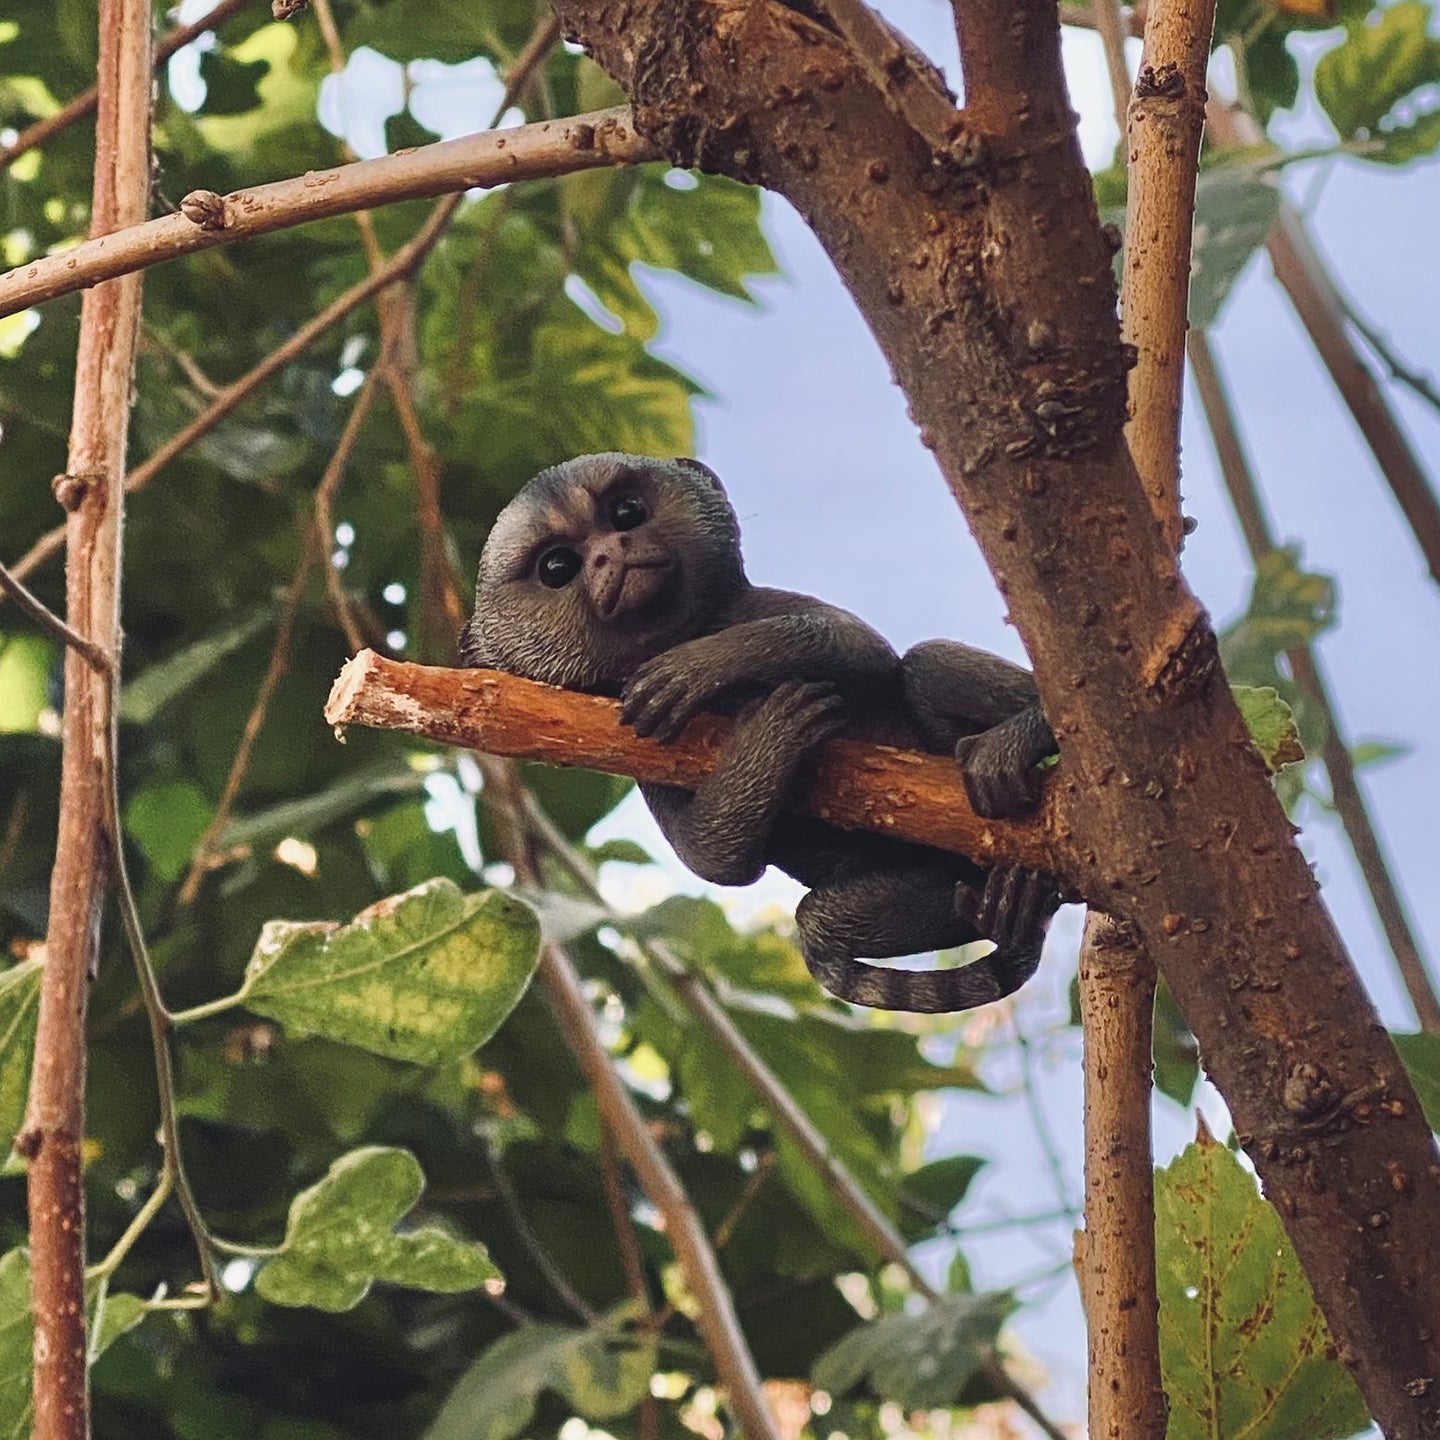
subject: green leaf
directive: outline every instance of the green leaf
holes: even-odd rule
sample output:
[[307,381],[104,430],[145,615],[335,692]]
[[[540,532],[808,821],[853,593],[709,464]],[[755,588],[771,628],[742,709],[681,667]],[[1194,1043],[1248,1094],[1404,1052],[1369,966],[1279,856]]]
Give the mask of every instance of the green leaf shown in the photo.
[[33,1058],[43,963],[37,958],[19,963],[0,973],[0,1144],[8,1150],[10,1142],[22,1127]]
[[320,1182],[296,1196],[290,1207],[285,1239],[278,1255],[266,1262],[255,1280],[258,1293],[272,1303],[338,1312],[354,1308],[377,1280],[440,1293],[452,1293],[476,1288],[500,1275],[482,1245],[458,1240],[433,1227],[397,1233],[393,1226],[417,1203],[424,1188],[424,1175],[416,1158],[406,1149],[366,1146],[339,1158]]
[[965,1155],[954,1155],[941,1158],[924,1165],[904,1177],[900,1190],[900,1224],[905,1241],[911,1244],[933,1235],[947,1225],[950,1214],[962,1201],[974,1179],[986,1162],[982,1158]]
[[246,62],[237,59],[222,48],[202,52],[200,59],[200,74],[206,86],[206,97],[203,109],[207,116],[227,116],[243,114],[254,109],[261,103],[258,88],[270,69],[270,63],[265,57]]
[[830,1348],[815,1365],[812,1376],[816,1386],[839,1396],[864,1381],[875,1396],[908,1409],[934,1409],[953,1405],[972,1376],[993,1355],[1000,1328],[1017,1305],[1010,1292],[994,1291],[977,1294],[959,1293],[942,1296],[917,1315],[889,1315],[855,1329]]
[[1232,683],[1262,686],[1274,682],[1276,658],[1290,649],[1307,644],[1334,623],[1335,589],[1332,578],[1300,569],[1298,547],[1286,546],[1267,553],[1258,563],[1247,613],[1220,636],[1220,648],[1225,670]]
[[1231,692],[1239,708],[1251,738],[1271,773],[1280,770],[1283,766],[1305,760],[1305,752],[1300,742],[1291,708],[1272,687],[1254,687],[1243,685],[1232,685]]
[[417,1064],[433,1064],[467,1055],[494,1034],[526,989],[538,959],[539,925],[531,909],[505,892],[490,890],[466,896],[450,879],[438,878],[371,906],[350,923],[269,921],[261,931],[240,996],[251,1010],[280,1021],[295,1032],[315,1034]]
[[165,706],[202,680],[227,658],[268,626],[273,618],[269,607],[250,613],[238,621],[195,642],[166,659],[148,667],[133,681],[124,686],[119,709],[121,722],[148,726]]
[[1161,1092],[1182,1106],[1189,1106],[1200,1075],[1198,1045],[1181,1012],[1167,983],[1161,978],[1156,991],[1152,1039],[1155,1085]]
[[1188,318],[1192,327],[1203,330],[1214,324],[1232,287],[1254,252],[1263,245],[1279,213],[1280,191],[1272,180],[1260,174],[1252,163],[1205,168],[1197,181]]
[[211,805],[199,787],[186,779],[150,785],[135,793],[124,808],[124,828],[144,853],[151,867],[161,879],[171,883],[185,871],[198,842],[213,814]]
[[1352,765],[1357,769],[1367,766],[1382,764],[1394,759],[1402,758],[1411,753],[1412,747],[1408,745],[1382,741],[1359,741],[1350,747]]
[[[0,1256],[0,1440],[29,1440],[33,1418],[33,1404],[31,1392],[33,1329],[28,1251],[17,1248]],[[89,1310],[89,1363],[93,1364],[112,1342],[141,1321],[149,1308],[142,1298],[128,1294],[109,1295],[103,1282],[87,1282],[87,1303]]]
[[550,1390],[562,1396],[580,1417],[603,1421],[629,1413],[646,1396],[656,1363],[656,1340],[634,1337],[623,1330],[631,1309],[625,1306],[585,1330],[546,1324],[525,1325],[489,1347],[459,1379],[423,1440],[509,1440],[530,1424],[541,1391]]
[[1428,35],[1431,7],[1416,0],[1403,0],[1375,12],[1366,23],[1351,28],[1345,41],[1319,58],[1315,71],[1315,94],[1343,139],[1388,139],[1394,133],[1400,154],[1383,159],[1409,159],[1428,152],[1440,137],[1440,115],[1429,113],[1407,124],[1405,112],[1396,109],[1412,101],[1417,90],[1440,83],[1440,42]]
[[1207,1136],[1189,1147],[1156,1177],[1157,1258],[1162,1366],[1171,1408],[1167,1440],[1214,1440],[1215,1436],[1244,1434],[1271,1440],[1333,1440],[1355,1434],[1369,1415],[1351,1377],[1334,1357],[1331,1341],[1308,1284],[1276,1214],[1233,1154]]
[[596,846],[590,847],[586,850],[587,857],[593,865],[598,866],[607,862],[614,862],[635,865],[649,865],[655,863],[654,857],[637,842],[627,838],[613,838]]
[[1433,1130],[1440,1134],[1440,1035],[1425,1033],[1392,1033],[1391,1038],[1404,1065],[1428,1123]]

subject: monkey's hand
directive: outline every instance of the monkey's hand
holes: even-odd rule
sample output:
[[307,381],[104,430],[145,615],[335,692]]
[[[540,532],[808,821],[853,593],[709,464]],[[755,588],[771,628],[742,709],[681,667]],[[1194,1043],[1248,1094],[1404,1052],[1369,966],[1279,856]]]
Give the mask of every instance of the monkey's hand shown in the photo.
[[689,721],[735,683],[727,665],[716,663],[724,657],[711,642],[718,637],[682,643],[646,662],[627,679],[621,691],[621,717],[640,737],[653,737],[665,744],[676,739]]
[[993,941],[999,951],[1022,949],[1043,937],[1045,928],[1061,902],[1057,879],[1045,872],[1018,866],[998,866],[988,871],[983,888],[978,891],[964,882],[957,885],[955,892],[955,911],[958,916],[972,924],[980,935]]
[[1042,776],[1035,766],[1054,750],[1054,738],[1037,705],[1032,705],[976,736],[963,737],[955,744],[955,754],[970,802],[977,815],[991,819],[1015,819],[1032,812],[1040,801]]

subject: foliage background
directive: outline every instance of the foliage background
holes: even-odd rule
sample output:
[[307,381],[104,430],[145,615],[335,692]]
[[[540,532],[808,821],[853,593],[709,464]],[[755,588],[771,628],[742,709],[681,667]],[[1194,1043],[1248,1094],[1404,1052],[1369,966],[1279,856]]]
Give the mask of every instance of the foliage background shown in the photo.
[[[1017,654],[989,580],[861,325],[803,225],[776,205],[762,208],[785,278],[773,278],[755,195],[654,169],[586,175],[491,196],[466,208],[425,270],[420,291],[420,390],[427,438],[443,461],[443,504],[455,556],[467,572],[496,509],[539,466],[585,448],[700,453],[727,477],[756,579],[814,591],[863,615],[899,645],[945,633]],[[237,1267],[234,1302],[196,1322],[156,1316],[117,1342],[95,1372],[100,1435],[419,1434],[462,1369],[523,1317],[569,1327],[585,1317],[544,1272],[545,1255],[586,1307],[604,1312],[626,1294],[601,1197],[594,1110],[538,997],[530,996],[475,1062],[425,1071],[230,1015],[186,1032],[180,1049],[185,1149],[210,1224],[236,1241],[274,1242],[294,1194],[358,1143],[406,1145],[429,1180],[423,1215],[486,1243],[507,1279],[506,1303],[383,1289],[340,1319],[264,1303]],[[364,733],[336,747],[318,713],[345,646],[318,582],[307,591],[285,680],[269,710],[226,845],[245,847],[184,905],[179,884],[214,808],[266,664],[313,490],[378,345],[374,308],[364,307],[133,501],[126,541],[124,807],[145,918],[171,1005],[197,1004],[235,987],[262,923],[273,918],[346,920],[374,899],[442,873],[473,889],[486,838],[468,767],[415,768],[405,742]],[[784,939],[738,937],[711,906],[670,904],[656,923],[729,984],[732,1009],[920,1252],[938,1280],[957,1255],[979,1288],[1021,1285],[1015,1332],[1051,1369],[1057,1414],[1078,1414],[1083,1347],[1066,1267],[1078,1178],[1078,1041],[1066,1004],[1078,917],[1061,917],[1041,981],[1010,1015],[987,1013],[918,1044],[910,1027],[848,1018],[818,999]],[[1424,665],[1436,599],[1406,533],[1261,263],[1247,269],[1216,330],[1281,534],[1304,537],[1306,567],[1337,575],[1345,621],[1325,642],[1352,735],[1404,739],[1411,751],[1366,775],[1418,927],[1434,952],[1440,919],[1423,883],[1437,780],[1435,667]],[[534,15],[518,1],[438,6],[391,0],[336,7],[345,43],[413,64],[408,98],[395,65],[363,53],[337,87],[313,25],[270,26],[263,4],[225,25],[221,46],[174,61],[159,113],[160,195],[235,188],[333,162],[339,130],[364,154],[479,128]],[[575,945],[611,1031],[710,1227],[746,1199],[722,1259],[765,1374],[805,1375],[826,1345],[899,1294],[736,1083],[593,934]],[[204,404],[203,382],[235,379],[365,271],[348,218],[192,258],[151,272],[131,455],[138,461]],[[1433,167],[1406,172],[1334,157],[1284,172],[1362,306],[1413,360],[1434,353]],[[0,935],[18,958],[41,932],[55,816],[55,653],[0,611]],[[153,1182],[156,1158],[149,1045],[112,924],[92,1021],[90,1208],[97,1256],[118,1235]],[[345,589],[365,602],[367,632],[417,654],[423,632],[412,475],[393,409],[381,398],[345,477],[336,514]],[[58,301],[40,319],[0,322],[0,537],[11,560],[57,518],[44,478],[62,469],[77,303]],[[18,127],[87,84],[94,67],[89,6],[23,3],[0,30],[0,124]],[[0,242],[11,265],[79,233],[89,184],[89,128],[79,125],[0,178]],[[1252,579],[1194,424],[1186,443],[1190,576],[1219,616],[1242,612]],[[1390,1024],[1410,1021],[1333,825],[1305,801],[1301,814],[1342,926]],[[631,906],[688,888],[632,799],[591,837],[638,836],[661,864],[608,866],[608,893]],[[1091,163],[1105,167],[1115,138],[1093,38],[1071,34],[1071,74]],[[186,1234],[168,1210],[127,1261],[122,1287],[140,1294],[193,1273]],[[567,833],[581,839],[622,793],[616,782],[571,775],[542,785]],[[580,111],[614,98],[597,71],[559,54],[530,113]],[[1178,1034],[1158,1115],[1162,1161],[1189,1137],[1194,1064]],[[885,8],[931,55],[952,59],[946,8],[920,0]],[[1307,86],[1272,128],[1293,147],[1335,141]],[[706,1378],[681,1313],[668,1325],[661,1367]],[[23,1242],[23,1180],[0,1179],[0,1251]],[[1249,79],[1263,104],[1284,98],[1284,64],[1265,48]],[[375,217],[387,251],[416,230],[427,207],[411,204]],[[1440,461],[1435,417],[1397,393],[1421,451]],[[868,1434],[885,1416],[862,1401],[824,1423]],[[641,1245],[658,1285],[669,1252],[639,1208]],[[1303,67],[1341,38],[1332,30],[1290,39]],[[780,995],[806,1018],[780,1025],[746,991]],[[736,902],[741,915],[791,894],[774,880]],[[567,1409],[548,1392],[534,1433],[549,1433]],[[58,566],[35,587],[59,606]],[[1288,27],[1234,15],[1258,36]]]

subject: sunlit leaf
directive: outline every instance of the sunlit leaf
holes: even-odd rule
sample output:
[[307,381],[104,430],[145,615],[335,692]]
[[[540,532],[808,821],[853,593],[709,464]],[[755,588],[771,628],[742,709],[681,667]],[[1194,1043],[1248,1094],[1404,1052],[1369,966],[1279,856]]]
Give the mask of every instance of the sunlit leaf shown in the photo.
[[932,1409],[954,1404],[970,1378],[993,1355],[1000,1327],[1017,1306],[1013,1296],[1006,1292],[944,1294],[917,1315],[889,1315],[861,1326],[832,1346],[813,1368],[815,1386],[839,1395],[864,1382],[875,1396],[909,1409]]
[[541,1391],[550,1390],[563,1397],[578,1416],[601,1421],[629,1413],[647,1393],[656,1362],[655,1340],[627,1333],[628,1306],[585,1330],[546,1324],[525,1325],[493,1344],[463,1373],[423,1440],[509,1440],[529,1426]]
[[493,889],[466,896],[451,880],[438,878],[370,907],[350,923],[272,921],[264,927],[247,971],[241,995],[249,1009],[277,1020],[298,1033],[312,1033],[404,1060],[429,1065],[468,1054],[494,1033],[527,987],[538,957],[539,925],[531,909],[510,895]]
[[1253,742],[1270,770],[1277,771],[1286,765],[1305,760],[1305,752],[1300,743],[1291,707],[1282,699],[1274,688],[1233,685],[1231,690]]
[[290,1207],[285,1238],[278,1255],[266,1261],[255,1280],[258,1293],[275,1304],[344,1312],[359,1303],[377,1280],[445,1294],[472,1289],[500,1276],[482,1245],[460,1241],[433,1227],[397,1232],[394,1226],[415,1206],[425,1186],[420,1163],[405,1149],[366,1146],[339,1158],[320,1182],[296,1196]]
[[1171,1409],[1167,1440],[1205,1440],[1242,1433],[1270,1440],[1334,1440],[1354,1434],[1369,1416],[1353,1380],[1336,1358],[1323,1319],[1277,1215],[1232,1153],[1206,1136],[1156,1175],[1156,1230],[1162,1364]]

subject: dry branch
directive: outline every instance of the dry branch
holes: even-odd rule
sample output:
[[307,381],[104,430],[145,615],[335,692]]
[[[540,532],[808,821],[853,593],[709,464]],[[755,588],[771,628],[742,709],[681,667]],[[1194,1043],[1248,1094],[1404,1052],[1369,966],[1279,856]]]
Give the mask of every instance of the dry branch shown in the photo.
[[[33,1070],[25,1122],[16,1146],[27,1157],[34,1330],[35,1440],[86,1440],[89,1429],[84,1281],[85,1215],[81,1149],[84,1136],[85,1018],[109,858],[105,835],[115,723],[109,671],[99,671],[72,646],[66,653],[60,812]],[[68,465],[58,492],[68,511],[67,620],[71,628],[108,656],[118,654],[121,529],[125,446],[141,305],[139,275],[92,291],[82,305]],[[92,205],[92,233],[102,235],[143,218],[150,194],[149,136],[151,77],[149,0],[102,0],[99,12],[99,103]]]
[[238,191],[223,197],[207,191],[194,191],[182,200],[180,213],[127,228],[0,274],[0,318],[39,303],[179,256],[379,205],[655,159],[659,152],[636,132],[628,108],[620,107],[573,117],[484,133]]
[[[334,726],[353,724],[405,731],[444,743],[504,755],[631,776],[641,781],[694,788],[714,767],[730,722],[708,716],[698,717],[671,746],[640,739],[618,722],[618,705],[612,700],[569,692],[489,670],[458,670],[394,661],[366,649],[345,664],[331,692],[324,718]],[[796,808],[844,828],[858,828],[966,854],[980,860],[1047,866],[1056,860],[1041,822],[989,822],[973,815],[954,764],[947,758],[840,739],[823,746],[796,797]]]
[[561,22],[630,93],[639,125],[678,166],[700,165],[782,192],[813,227],[870,326],[989,562],[1034,664],[1042,700],[1063,754],[1046,826],[1074,855],[1078,888],[1100,908],[1135,925],[1170,983],[1373,1413],[1393,1440],[1429,1440],[1440,1423],[1440,1159],[1409,1082],[1355,974],[1223,679],[1210,620],[1178,573],[1122,439],[1127,381],[1111,269],[1063,78],[1054,5],[1040,0],[968,0],[958,7],[968,127],[977,140],[977,168],[937,186],[933,161],[840,37],[781,5],[714,6],[702,0],[632,0],[619,30],[609,0],[554,0]]

